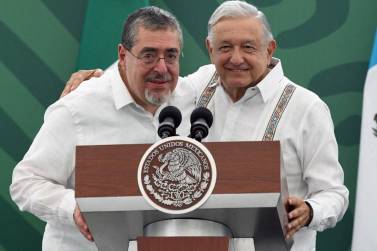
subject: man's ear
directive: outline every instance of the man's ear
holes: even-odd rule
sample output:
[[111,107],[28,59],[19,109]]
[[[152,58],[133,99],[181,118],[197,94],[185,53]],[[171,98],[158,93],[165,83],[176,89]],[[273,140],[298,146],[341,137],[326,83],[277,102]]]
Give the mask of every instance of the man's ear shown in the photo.
[[269,61],[270,61],[276,49],[276,47],[277,45],[275,40],[271,40],[268,44],[267,48],[268,58],[269,56]]
[[118,58],[119,62],[120,62],[124,63],[126,55],[126,49],[122,44],[118,44]]
[[211,44],[210,39],[209,41],[208,36],[205,41],[207,50],[210,58],[211,62],[214,63],[213,59],[214,49]]

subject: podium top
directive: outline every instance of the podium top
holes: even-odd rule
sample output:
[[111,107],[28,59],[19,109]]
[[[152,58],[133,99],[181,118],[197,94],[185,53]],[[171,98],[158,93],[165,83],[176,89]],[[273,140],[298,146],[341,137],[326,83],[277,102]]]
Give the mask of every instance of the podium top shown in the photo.
[[[213,194],[231,194],[254,193],[280,193],[281,189],[280,164],[280,145],[278,141],[258,142],[246,142],[209,142],[204,144],[212,154],[215,160],[218,172],[217,182]],[[115,145],[77,146],[76,162],[76,198],[91,197],[111,197],[134,196],[141,196],[137,182],[137,171],[139,162],[144,153],[150,145],[148,144],[135,144],[131,145]]]

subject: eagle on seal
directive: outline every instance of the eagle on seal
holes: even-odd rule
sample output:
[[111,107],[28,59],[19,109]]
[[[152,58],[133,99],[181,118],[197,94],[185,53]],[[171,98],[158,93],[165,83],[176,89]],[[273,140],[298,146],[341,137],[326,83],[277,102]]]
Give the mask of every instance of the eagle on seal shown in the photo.
[[161,154],[158,158],[161,163],[163,163],[156,171],[157,176],[162,180],[166,180],[174,182],[193,184],[199,182],[201,179],[202,170],[200,161],[194,154],[187,150],[183,148],[176,148],[171,151],[165,154],[166,155]]

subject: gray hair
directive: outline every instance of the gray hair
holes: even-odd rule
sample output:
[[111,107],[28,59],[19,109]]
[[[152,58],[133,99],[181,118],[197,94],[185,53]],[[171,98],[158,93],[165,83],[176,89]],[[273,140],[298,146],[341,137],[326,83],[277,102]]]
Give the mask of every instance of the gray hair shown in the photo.
[[227,1],[221,4],[214,12],[211,16],[208,23],[208,38],[212,44],[214,36],[213,32],[213,28],[221,19],[226,18],[249,17],[255,17],[260,20],[263,25],[264,31],[264,42],[268,43],[273,40],[273,35],[270,26],[266,17],[263,12],[258,10],[255,6],[246,2],[234,0],[232,1]]
[[177,32],[179,37],[180,48],[184,47],[183,46],[183,38],[181,29],[179,24],[177,20],[174,15],[169,12],[159,8],[152,6],[139,9],[130,15],[127,19],[124,25],[121,40],[122,44],[128,49],[131,49],[135,44],[137,37],[138,28],[141,26],[146,29],[154,31],[159,30],[163,30],[170,29]]

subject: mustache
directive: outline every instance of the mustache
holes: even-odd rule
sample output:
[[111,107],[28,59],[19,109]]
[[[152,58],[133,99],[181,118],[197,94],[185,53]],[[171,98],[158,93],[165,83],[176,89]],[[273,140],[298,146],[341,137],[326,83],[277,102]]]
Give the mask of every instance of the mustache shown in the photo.
[[249,68],[250,67],[246,64],[235,65],[231,63],[228,63],[223,66],[226,68],[232,70],[248,70]]
[[161,74],[157,72],[152,72],[152,73],[146,76],[145,78],[145,82],[152,82],[156,81],[165,82],[171,81],[173,78],[170,73],[162,74]]

